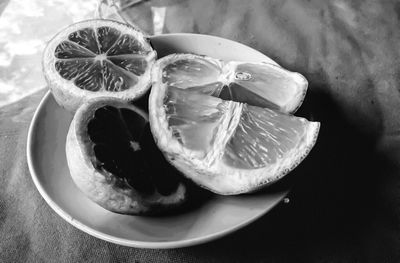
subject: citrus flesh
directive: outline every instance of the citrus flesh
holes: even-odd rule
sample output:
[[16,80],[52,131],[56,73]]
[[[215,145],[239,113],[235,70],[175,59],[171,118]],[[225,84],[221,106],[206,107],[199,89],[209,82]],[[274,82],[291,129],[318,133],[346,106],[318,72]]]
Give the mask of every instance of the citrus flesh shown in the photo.
[[113,20],[90,20],[77,23],[70,26],[60,32],[50,41],[45,50],[43,60],[43,69],[50,88],[59,104],[70,111],[75,111],[79,106],[90,98],[104,96],[116,97],[126,100],[133,100],[144,94],[150,86],[150,68],[156,58],[156,53],[152,48],[147,39],[142,32],[131,26],[114,21]]
[[223,103],[220,99],[213,97],[191,92],[186,92],[174,87],[172,87],[167,91],[168,93],[165,98],[164,104],[169,126],[175,138],[183,145],[187,148],[205,154],[211,149],[216,142],[216,133],[223,120],[223,116],[228,110],[226,103]]
[[272,165],[277,162],[293,149],[305,138],[310,127],[306,120],[302,118],[298,118],[283,114],[266,108],[262,108],[248,105],[243,105],[242,112],[239,122],[233,135],[226,145],[223,157],[224,161],[233,167],[251,169],[264,167],[268,165]]
[[208,57],[189,54],[175,54],[167,57],[163,58],[159,64],[163,67],[162,81],[169,85],[184,89],[195,90],[204,94],[211,95],[226,100],[231,100],[261,107],[266,107],[289,113],[295,112],[300,106],[305,96],[308,84],[307,80],[299,73],[291,72],[273,64],[265,63],[235,62],[236,61],[226,62]]
[[[269,92],[282,86],[289,87],[293,85],[287,76],[280,76],[280,71],[276,74],[258,64],[254,67],[248,63],[243,67],[236,65],[235,68],[246,69],[239,73],[234,71],[226,74],[226,79],[220,78],[216,82],[214,77],[229,70],[215,66],[222,62],[202,57],[186,57],[176,60],[176,56],[171,58],[166,57],[157,62],[153,69],[153,83],[149,103],[151,128],[158,145],[168,159],[187,176],[200,185],[216,193],[223,194],[236,194],[250,192],[276,181],[293,169],[302,161],[312,148],[318,135],[319,123],[313,122],[282,112],[286,107],[275,107],[265,108],[266,104],[280,105],[270,100],[261,107],[251,105],[257,102],[251,94],[245,103],[234,101],[234,97],[222,97],[223,90],[230,87],[225,82],[230,76],[241,75],[237,83],[239,95],[247,86],[254,93],[258,92],[263,80],[278,75],[275,80],[266,80]],[[249,84],[240,84],[247,79],[254,82]],[[293,110],[300,105],[291,105]],[[257,81],[253,76],[259,76]],[[189,76],[193,73],[194,77]]]
[[147,117],[145,113],[135,107],[117,99],[103,98],[97,98],[90,101],[78,110],[70,127],[66,146],[67,158],[72,178],[78,187],[91,199],[110,211],[127,214],[154,214],[168,211],[184,202],[186,197],[186,189],[164,158],[159,152],[151,134]]

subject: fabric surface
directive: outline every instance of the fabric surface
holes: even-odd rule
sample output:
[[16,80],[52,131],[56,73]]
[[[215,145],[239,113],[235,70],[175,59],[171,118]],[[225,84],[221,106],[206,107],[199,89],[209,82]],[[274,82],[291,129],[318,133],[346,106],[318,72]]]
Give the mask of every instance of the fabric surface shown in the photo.
[[164,250],[135,249],[112,244],[95,238],[74,228],[62,219],[47,205],[34,186],[28,171],[26,157],[26,141],[28,126],[36,107],[44,94],[43,90],[16,103],[0,109],[0,262],[400,262],[400,117],[400,5],[398,1],[216,1],[167,1],[164,32],[193,32],[219,35],[252,46],[270,56],[283,66],[305,75],[310,84],[308,95],[298,114],[321,122],[321,130],[317,144],[309,156],[289,177],[294,186],[288,204],[281,204],[255,223],[231,235],[209,243],[188,248]]

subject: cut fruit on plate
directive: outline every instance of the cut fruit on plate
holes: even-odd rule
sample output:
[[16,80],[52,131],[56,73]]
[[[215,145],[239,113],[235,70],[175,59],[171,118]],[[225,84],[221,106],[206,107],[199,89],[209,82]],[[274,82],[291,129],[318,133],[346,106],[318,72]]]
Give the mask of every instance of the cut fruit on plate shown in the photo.
[[174,208],[179,207],[186,199],[186,187],[175,174],[169,173],[169,164],[159,152],[151,134],[147,114],[134,106],[126,103],[122,100],[111,98],[96,98],[89,101],[79,108],[73,119],[68,132],[66,146],[66,155],[71,175],[75,183],[86,196],[106,209],[114,212],[126,214],[158,214],[164,212],[168,212]]
[[74,113],[78,107],[91,98],[105,96],[118,98],[126,101],[135,100],[147,91],[151,82],[150,77],[151,67],[156,58],[156,53],[151,46],[148,40],[140,30],[132,26],[115,21],[102,19],[94,19],[73,24],[64,29],[51,39],[45,49],[43,57],[43,70],[50,89],[59,105]]
[[[245,103],[233,101],[231,97],[225,98],[218,95],[220,89],[225,87],[223,77],[220,84],[211,80],[228,70],[220,70],[221,61],[201,57],[188,55],[182,60],[176,60],[177,56],[168,57],[157,62],[153,68],[153,84],[149,100],[149,108],[151,129],[158,145],[170,162],[189,178],[201,186],[219,194],[228,195],[252,192],[276,181],[292,170],[304,159],[316,142],[320,125],[318,122],[310,122],[305,119],[282,113],[282,109],[298,108],[281,106],[276,110],[250,105],[254,103],[252,95]],[[293,81],[280,76],[268,89],[278,89],[282,87],[294,87]],[[276,74],[252,66],[251,76],[269,74],[276,77],[283,72],[279,67]],[[245,63],[244,65],[254,64],[263,68],[263,64]],[[262,83],[255,81],[257,87]],[[241,92],[245,87],[236,90]],[[171,63],[167,62],[171,58]]]
[[162,72],[162,76],[157,76],[163,83],[183,89],[193,90],[201,93],[218,97],[224,100],[231,100],[261,107],[266,107],[288,113],[293,113],[300,107],[306,94],[308,82],[301,74],[288,71],[279,66],[268,63],[264,63],[238,62],[234,61],[226,62],[211,57],[188,54],[173,54],[158,60],[156,72]]

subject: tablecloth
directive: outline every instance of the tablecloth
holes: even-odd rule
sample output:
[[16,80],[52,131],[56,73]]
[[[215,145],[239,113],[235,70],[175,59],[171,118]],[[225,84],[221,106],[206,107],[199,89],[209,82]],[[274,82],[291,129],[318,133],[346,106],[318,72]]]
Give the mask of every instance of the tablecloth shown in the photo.
[[[298,114],[322,122],[318,142],[308,157],[293,173],[293,188],[289,196],[290,203],[279,205],[255,223],[226,237],[206,244],[180,249],[156,250],[129,248],[102,241],[74,228],[58,216],[44,201],[31,180],[26,161],[26,144],[27,130],[34,111],[45,91],[40,91],[13,104],[0,108],[0,262],[400,262],[400,21],[400,3],[396,1],[247,1],[174,1],[167,10],[164,32],[196,32],[223,36],[254,47],[268,55],[286,68],[303,73],[310,82],[308,95]],[[180,24],[167,19],[178,15],[183,18]]]

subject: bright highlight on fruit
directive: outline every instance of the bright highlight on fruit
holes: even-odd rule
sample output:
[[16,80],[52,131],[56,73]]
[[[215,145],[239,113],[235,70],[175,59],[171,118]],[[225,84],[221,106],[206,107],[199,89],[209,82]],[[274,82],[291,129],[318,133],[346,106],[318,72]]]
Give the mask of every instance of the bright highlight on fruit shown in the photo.
[[71,175],[76,185],[93,201],[110,211],[126,214],[156,214],[168,211],[181,205],[186,200],[186,189],[157,148],[150,131],[147,114],[134,106],[126,103],[122,100],[110,98],[96,98],[89,101],[79,108],[74,117],[68,133],[66,145],[66,155]]
[[198,184],[216,193],[227,195],[250,192],[276,181],[293,169],[302,161],[312,148],[318,135],[319,123],[286,114],[296,110],[300,105],[305,95],[307,82],[300,74],[289,72],[279,67],[261,63],[224,62],[211,58],[185,54],[187,55],[173,55],[162,58],[155,63],[152,74],[153,84],[149,101],[149,108],[151,129],[159,147],[164,153],[168,160],[188,177]]
[[75,112],[78,107],[91,98],[105,96],[118,98],[127,101],[135,100],[146,92],[150,86],[150,69],[156,58],[156,53],[152,48],[148,40],[140,30],[132,26],[111,20],[99,19],[93,19],[73,24],[58,33],[48,44],[44,52],[43,61],[44,74],[50,88],[58,104],[70,111]]

